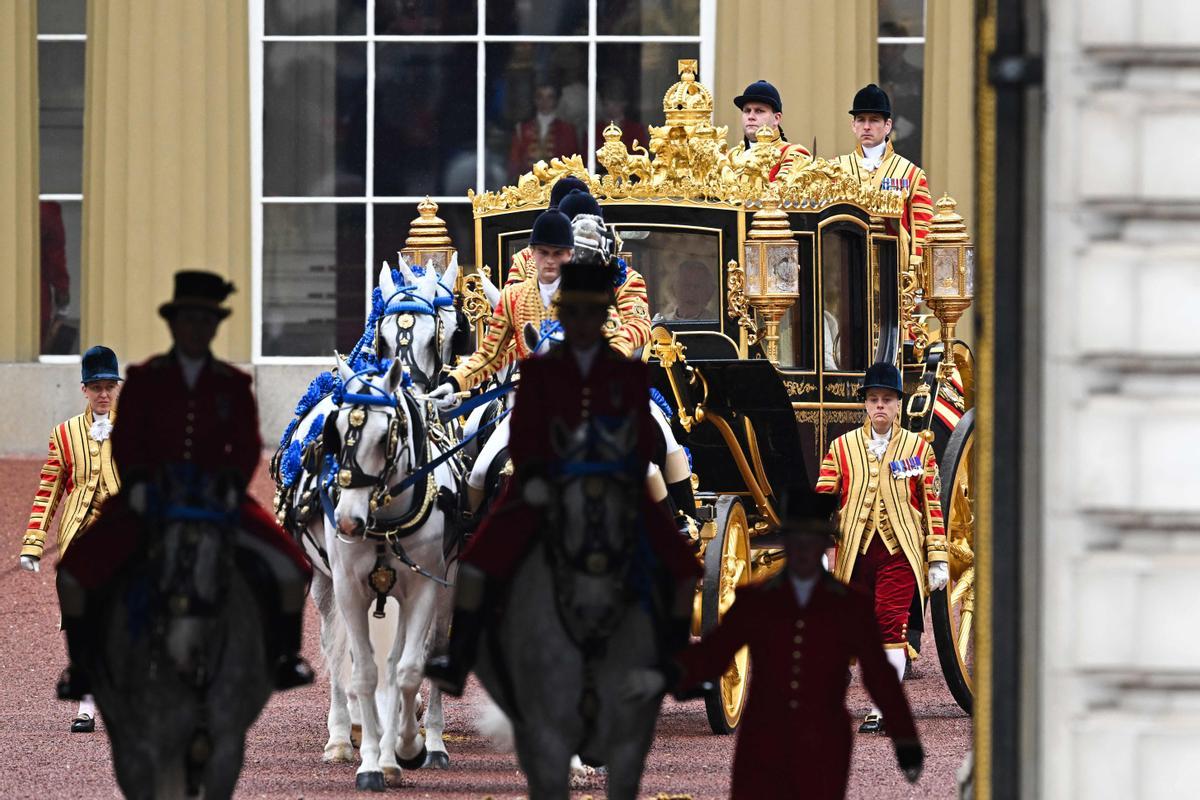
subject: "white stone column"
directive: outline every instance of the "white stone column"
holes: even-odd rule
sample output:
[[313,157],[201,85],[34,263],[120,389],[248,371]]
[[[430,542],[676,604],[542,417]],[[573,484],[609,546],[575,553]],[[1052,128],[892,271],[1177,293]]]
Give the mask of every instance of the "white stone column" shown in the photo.
[[1200,791],[1200,566],[1200,146],[1200,4],[1189,0],[1056,0],[1044,4],[1048,16],[1044,207],[1043,309],[1044,437],[1041,447],[1042,474],[1040,726],[1039,793],[1042,798],[1194,798]]

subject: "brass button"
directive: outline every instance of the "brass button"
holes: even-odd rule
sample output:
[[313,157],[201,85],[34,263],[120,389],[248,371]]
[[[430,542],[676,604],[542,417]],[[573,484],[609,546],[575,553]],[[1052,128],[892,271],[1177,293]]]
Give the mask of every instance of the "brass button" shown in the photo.
[[798,660],[801,658],[801,654],[799,650],[795,650],[794,652],[793,650],[793,659]]
[[873,481],[869,482],[868,487],[871,491],[873,491],[877,489],[877,483],[876,481]]
[[585,397],[589,395],[590,395],[590,387],[588,386],[583,386],[582,389],[582,393]]
[[190,451],[185,451],[182,457],[186,460],[191,460],[191,455]]
[[194,427],[190,424],[186,426],[185,431],[188,435],[194,432]]
[[799,682],[796,680],[792,680],[790,683],[790,688],[794,690],[799,688]]
[[91,444],[90,451],[92,455],[97,455],[99,452],[99,446],[95,444]]
[[193,443],[191,438],[185,438],[185,447],[191,447]]
[[193,412],[189,411],[186,416],[187,420],[190,421],[194,420],[194,416],[195,416]]
[[795,644],[801,644],[804,638],[800,635],[796,635],[793,640]]
[[793,675],[799,675],[801,671],[801,669],[799,665],[794,665],[792,671]]
[[804,620],[800,619],[798,619],[797,621],[796,619],[795,627],[798,629],[803,629],[804,627]]
[[798,703],[796,700],[792,700],[790,701],[789,702],[789,707],[794,710],[798,708]]

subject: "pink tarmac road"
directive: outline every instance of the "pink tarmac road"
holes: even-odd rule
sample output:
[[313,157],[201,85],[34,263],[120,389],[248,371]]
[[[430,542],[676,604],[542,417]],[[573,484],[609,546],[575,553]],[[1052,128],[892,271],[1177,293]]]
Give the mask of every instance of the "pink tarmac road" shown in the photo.
[[[65,661],[53,581],[55,556],[48,555],[40,574],[21,572],[17,558],[30,504],[37,485],[40,462],[32,459],[0,459],[0,485],[7,488],[0,500],[0,518],[3,522],[0,555],[0,594],[4,623],[0,631],[0,703],[4,745],[0,760],[0,798],[119,798],[102,719],[94,735],[68,733],[75,706],[53,699],[53,684]],[[317,648],[317,616],[310,606],[306,621],[305,653],[321,675],[315,685],[275,696],[248,735],[246,759],[236,797],[311,800],[354,797],[354,766],[322,764],[328,691]],[[971,721],[953,702],[938,668],[928,633],[922,648],[928,655],[914,664],[914,676],[905,684],[927,754],[924,776],[916,786],[906,784],[896,766],[889,739],[875,736],[857,738],[848,797],[875,800],[956,797],[955,773],[970,745]],[[734,738],[710,735],[701,701],[684,704],[666,702],[642,784],[643,797],[667,794],[716,799],[727,795]],[[525,793],[514,755],[495,752],[474,730],[473,719],[483,691],[473,684],[463,700],[446,702],[446,739],[451,759],[450,771],[406,771],[400,787],[388,789],[391,796],[421,798],[518,798]],[[860,717],[870,706],[856,678],[848,700],[853,714]],[[263,468],[254,481],[253,493],[267,504],[273,490]],[[572,797],[603,796],[603,778],[593,778]]]

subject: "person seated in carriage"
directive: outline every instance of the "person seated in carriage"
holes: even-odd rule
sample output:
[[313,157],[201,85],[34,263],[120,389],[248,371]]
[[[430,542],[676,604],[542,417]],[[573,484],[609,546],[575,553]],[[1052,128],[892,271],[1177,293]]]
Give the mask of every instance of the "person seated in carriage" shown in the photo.
[[[544,511],[555,502],[553,486],[562,465],[555,446],[556,437],[632,417],[636,436],[621,469],[634,480],[642,481],[658,438],[646,399],[649,390],[648,368],[641,361],[628,359],[603,336],[606,311],[613,301],[612,268],[571,262],[563,266],[557,307],[565,338],[562,346],[525,362],[513,412],[510,451],[514,466],[513,480],[462,555],[457,579],[455,607],[448,653],[429,660],[425,674],[445,691],[458,696],[474,663],[479,633],[496,607],[498,589],[511,577],[539,534]],[[638,519],[651,551],[670,577],[669,617],[661,645],[664,659],[687,643],[696,581],[701,576],[698,561],[664,509],[645,492]]]
[[78,664],[78,654],[95,650],[102,643],[93,641],[98,627],[93,610],[106,584],[144,548],[162,504],[173,500],[168,490],[186,475],[194,485],[205,485],[211,505],[234,515],[241,531],[254,541],[251,547],[239,542],[236,563],[256,574],[248,582],[258,590],[258,601],[267,620],[265,646],[278,690],[311,683],[314,673],[300,656],[303,602],[312,569],[300,548],[245,491],[263,451],[250,376],[211,355],[210,346],[219,324],[231,311],[221,305],[234,288],[219,275],[198,271],[176,272],[173,300],[160,306],[159,313],[168,323],[174,345],[171,351],[129,368],[121,399],[121,414],[111,434],[113,458],[122,468],[122,486],[88,536],[74,544],[59,564],[58,588],[72,664],[63,674],[57,689],[61,699],[79,698],[88,691],[89,678]]

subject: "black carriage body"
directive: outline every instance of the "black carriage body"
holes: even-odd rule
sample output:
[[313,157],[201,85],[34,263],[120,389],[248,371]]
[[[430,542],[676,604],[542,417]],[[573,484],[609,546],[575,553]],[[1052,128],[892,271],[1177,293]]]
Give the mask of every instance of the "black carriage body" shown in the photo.
[[[901,364],[898,239],[857,206],[842,202],[815,211],[787,209],[789,225],[799,246],[799,297],[782,323],[779,365],[767,361],[760,344],[748,345],[737,320],[730,316],[729,266],[741,262],[753,214],[738,205],[666,200],[630,202],[601,200],[606,221],[620,236],[622,256],[646,281],[651,316],[683,344],[686,363],[708,379],[707,397],[694,385],[684,405],[703,404],[727,422],[748,461],[761,460],[772,499],[778,501],[782,487],[814,483],[824,451],[835,437],[861,424],[863,417],[857,391],[867,367],[879,359]],[[672,422],[678,440],[689,448],[702,494],[751,493],[723,434],[715,425],[696,424],[686,431],[677,413]],[[507,278],[512,256],[525,246],[539,208],[480,215],[476,222],[476,266],[488,266],[499,285]],[[712,292],[698,318],[680,319],[675,293],[694,290],[697,281],[706,281]],[[654,384],[673,408],[679,404],[664,370],[654,370]]]

